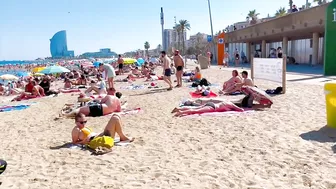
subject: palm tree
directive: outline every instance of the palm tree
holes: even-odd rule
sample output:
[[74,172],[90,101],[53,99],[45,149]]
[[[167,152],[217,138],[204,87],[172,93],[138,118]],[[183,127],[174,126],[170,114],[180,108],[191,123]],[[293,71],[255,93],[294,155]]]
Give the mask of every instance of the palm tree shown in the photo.
[[280,17],[286,15],[286,12],[285,7],[281,7],[276,11],[275,15],[276,17]]
[[191,27],[190,28],[190,24],[188,20],[180,20],[179,23],[180,29],[182,33],[182,51],[184,54],[185,46],[185,39],[184,35],[188,29],[189,31]]
[[180,49],[180,40],[181,42],[180,38],[181,30],[181,26],[178,24],[177,24],[172,28],[176,31],[177,37],[176,35],[177,39],[177,43],[178,41],[177,48],[178,49]]
[[147,57],[149,57],[149,52],[148,51],[150,47],[150,45],[148,41],[147,40],[144,44],[144,47],[146,51]]
[[291,12],[293,5],[293,0],[289,0],[289,2],[290,9],[289,9],[291,13],[292,11]]
[[255,8],[254,10],[249,11],[248,15],[247,15],[250,19],[251,17],[251,22],[249,23],[253,24],[256,24],[257,22],[258,17],[260,14],[256,12]]

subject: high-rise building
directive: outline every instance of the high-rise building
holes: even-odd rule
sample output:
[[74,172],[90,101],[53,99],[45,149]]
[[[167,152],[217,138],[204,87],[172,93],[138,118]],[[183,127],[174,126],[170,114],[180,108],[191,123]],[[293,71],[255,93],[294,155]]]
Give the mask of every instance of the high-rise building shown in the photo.
[[59,58],[74,57],[74,51],[68,51],[67,43],[66,32],[67,31],[63,30],[58,32],[50,39],[50,51],[52,58]]
[[[163,49],[167,51],[169,47],[173,46],[173,47],[177,48],[179,40],[180,38],[180,42],[182,46],[182,36],[179,36],[176,30],[172,29],[165,29],[164,32],[164,38],[163,45]],[[183,37],[185,42],[187,41],[187,34],[185,30]]]
[[172,29],[165,29],[164,32],[164,38],[162,46],[163,46],[163,50],[167,51],[169,47],[173,41],[173,36],[174,30]]

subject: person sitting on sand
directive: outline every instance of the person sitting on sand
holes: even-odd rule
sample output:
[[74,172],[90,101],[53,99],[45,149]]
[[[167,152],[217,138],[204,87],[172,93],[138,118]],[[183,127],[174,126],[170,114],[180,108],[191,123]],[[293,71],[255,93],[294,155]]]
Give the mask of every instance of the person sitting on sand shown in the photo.
[[[107,92],[108,94],[103,98],[99,101],[100,100],[94,100],[94,103],[79,108],[71,111],[70,113],[65,113],[64,116],[67,117],[72,117],[78,113],[82,113],[87,116],[97,117],[110,114],[114,112],[121,112],[121,104],[120,99],[122,95],[120,92],[119,92],[115,93],[115,90],[116,89],[110,88],[109,88]],[[115,94],[115,96],[114,97],[114,92]]]
[[190,80],[193,81],[199,82],[202,78],[201,72],[199,67],[197,65],[194,72],[194,73],[195,74],[190,76]]
[[66,78],[65,81],[64,85],[64,89],[69,89],[73,88],[72,84],[70,79]]
[[34,81],[31,81],[32,85],[34,86],[31,93],[29,92],[23,92],[18,96],[15,98],[11,100],[13,101],[21,101],[23,99],[28,99],[40,97],[45,95],[44,92],[43,88],[41,86],[37,85],[36,81],[32,80]]
[[234,111],[243,112],[244,110],[244,109],[237,106],[231,102],[223,100],[223,101],[215,103],[216,102],[210,102],[212,101],[207,102],[203,105],[198,106],[194,107],[186,107],[176,108],[171,112],[173,113],[177,113],[174,115],[180,117],[194,114],[200,114],[204,113],[217,112]]
[[78,113],[75,117],[75,122],[76,126],[72,129],[72,143],[75,144],[79,144],[83,145],[87,144],[96,137],[103,136],[108,136],[113,138],[114,140],[116,132],[119,136],[121,141],[128,141],[133,142],[135,138],[130,138],[126,136],[125,135],[122,130],[122,125],[121,118],[119,115],[115,114],[112,115],[103,132],[99,134],[94,133],[90,128],[86,127],[87,120],[85,115],[81,113]]
[[97,76],[98,82],[99,82],[98,85],[99,86],[97,86],[95,81],[93,79],[91,82],[91,86],[85,91],[86,95],[87,93],[91,93],[93,91],[100,95],[103,94],[107,94],[106,85],[105,81],[103,80],[102,79],[100,76]]
[[131,69],[132,70],[131,74],[128,75],[126,79],[129,79],[134,80],[135,78],[139,78],[143,77],[142,73],[141,72],[138,68],[139,67],[136,67]]
[[46,96],[48,96],[53,94],[57,94],[59,93],[55,91],[50,89],[51,88],[51,84],[49,79],[47,78],[49,77],[44,77],[40,83],[39,86],[41,86],[43,89]]
[[86,75],[81,75],[76,81],[71,84],[77,85],[86,86],[87,84],[87,80],[85,76]]
[[233,83],[235,84],[230,87],[230,88],[225,90],[224,93],[224,94],[229,95],[227,94],[231,94],[238,91],[241,91],[241,87],[244,86],[254,86],[252,79],[248,78],[248,73],[247,71],[243,71],[242,74],[242,78],[243,78],[242,82],[238,83]]
[[4,95],[6,91],[2,83],[0,83],[0,95]]
[[242,83],[242,81],[239,75],[237,70],[233,70],[232,72],[232,76],[228,81],[224,82],[222,90],[222,94],[223,92],[229,94],[231,94],[227,92],[229,92],[233,93],[231,91],[235,92],[237,91],[233,91],[236,87],[235,88],[235,84],[240,83]]

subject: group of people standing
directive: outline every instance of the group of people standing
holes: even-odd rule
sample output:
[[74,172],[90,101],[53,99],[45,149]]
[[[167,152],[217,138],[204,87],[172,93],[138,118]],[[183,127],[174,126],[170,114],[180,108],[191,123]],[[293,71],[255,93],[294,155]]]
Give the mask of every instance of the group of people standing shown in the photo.
[[[160,59],[163,63],[163,79],[169,86],[170,87],[166,90],[172,90],[173,88],[172,79],[171,81],[172,70],[170,64],[171,66],[171,60],[167,55],[165,51],[162,51],[160,57]],[[174,66],[176,69],[176,75],[177,85],[174,87],[182,87],[182,81],[183,71],[185,63],[182,56],[180,54],[178,50],[175,50],[174,52],[173,63],[174,61]]]

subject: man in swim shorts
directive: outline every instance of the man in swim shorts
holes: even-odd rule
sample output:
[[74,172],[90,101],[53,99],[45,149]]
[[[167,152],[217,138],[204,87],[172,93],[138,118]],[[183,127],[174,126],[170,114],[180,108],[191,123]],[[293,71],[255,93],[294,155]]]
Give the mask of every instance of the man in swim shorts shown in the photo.
[[115,93],[115,97],[114,94],[115,90],[110,88],[107,92],[108,92],[108,95],[107,95],[99,101],[100,100],[95,100],[92,104],[85,106],[79,108],[69,113],[65,114],[66,117],[71,117],[76,114],[81,113],[87,116],[97,117],[110,114],[114,112],[121,112],[121,104],[120,99],[122,95],[120,92]]
[[183,73],[184,61],[181,55],[180,55],[178,50],[175,50],[174,58],[174,62],[176,69],[176,73],[177,83],[176,87],[182,87],[182,79]]
[[108,79],[108,82],[109,88],[114,88],[114,81],[113,81],[116,76],[115,71],[112,65],[108,64],[106,64],[100,63],[99,66],[100,71],[105,71],[105,77],[109,78]]
[[122,75],[123,73],[124,60],[123,59],[121,55],[119,53],[118,58],[117,63],[118,61],[119,74]]
[[164,75],[163,79],[169,86],[170,87],[166,90],[172,90],[173,88],[171,80],[171,74],[170,61],[168,57],[167,56],[165,51],[162,51],[161,54],[161,59],[163,63],[163,71]]
[[125,136],[122,130],[122,125],[121,118],[118,114],[113,114],[106,126],[103,132],[99,134],[93,132],[90,128],[86,127],[87,121],[86,117],[84,114],[80,113],[78,114],[77,114],[75,118],[75,122],[76,126],[72,129],[72,143],[75,144],[80,144],[84,145],[87,144],[96,137],[99,136],[108,136],[114,138],[116,133],[120,136],[120,141],[128,141],[132,142],[135,138],[129,138]]

